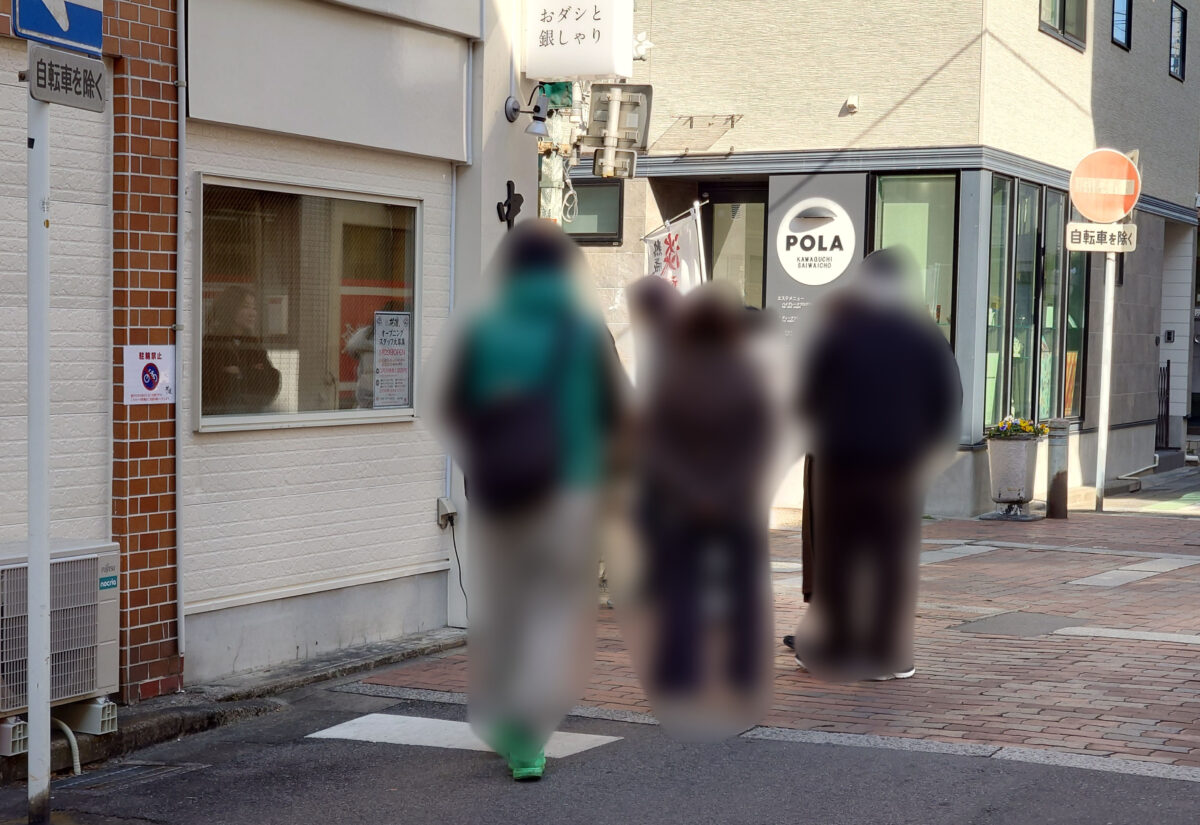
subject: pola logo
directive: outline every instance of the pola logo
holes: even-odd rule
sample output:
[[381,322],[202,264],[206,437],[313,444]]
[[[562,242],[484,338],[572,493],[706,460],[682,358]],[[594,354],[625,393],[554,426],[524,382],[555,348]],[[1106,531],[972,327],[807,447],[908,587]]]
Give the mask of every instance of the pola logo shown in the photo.
[[823,198],[812,198],[797,203],[786,214],[780,226],[777,238],[777,252],[781,264],[790,277],[805,285],[818,286],[830,283],[846,271],[854,257],[856,246],[856,234],[850,215],[836,202]]

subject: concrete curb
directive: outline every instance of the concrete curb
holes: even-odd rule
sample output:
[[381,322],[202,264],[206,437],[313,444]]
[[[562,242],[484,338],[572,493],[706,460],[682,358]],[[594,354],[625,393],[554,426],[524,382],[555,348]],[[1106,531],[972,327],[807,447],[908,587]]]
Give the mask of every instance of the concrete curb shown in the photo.
[[[173,739],[287,709],[287,702],[272,697],[316,683],[341,678],[403,661],[460,647],[466,644],[466,630],[442,628],[396,640],[350,648],[328,656],[243,674],[214,684],[192,687],[183,692],[118,709],[118,731],[104,736],[76,734],[81,764],[85,765],[113,758]],[[71,768],[70,749],[65,737],[55,731],[51,745],[51,762],[54,773]],[[0,759],[0,784],[23,780],[27,775],[27,761],[21,757]]]

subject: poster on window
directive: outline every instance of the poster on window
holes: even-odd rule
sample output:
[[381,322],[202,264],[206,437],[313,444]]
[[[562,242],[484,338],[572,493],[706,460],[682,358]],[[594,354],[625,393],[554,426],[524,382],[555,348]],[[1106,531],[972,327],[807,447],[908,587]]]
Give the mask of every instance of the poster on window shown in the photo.
[[173,345],[123,346],[124,376],[124,403],[128,405],[175,404],[175,382],[174,377],[175,349]]
[[411,347],[411,312],[375,312],[374,317],[374,379],[372,407],[376,409],[385,408],[408,407],[412,406],[410,365]]
[[685,294],[705,281],[698,210],[694,208],[685,217],[667,224],[651,233],[643,239],[646,246],[646,274],[664,278]]

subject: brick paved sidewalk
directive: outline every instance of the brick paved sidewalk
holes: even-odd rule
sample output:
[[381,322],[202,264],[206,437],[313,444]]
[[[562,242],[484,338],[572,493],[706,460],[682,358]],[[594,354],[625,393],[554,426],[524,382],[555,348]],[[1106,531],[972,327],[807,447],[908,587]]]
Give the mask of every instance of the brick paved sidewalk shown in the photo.
[[[1200,556],[1200,521],[1148,516],[1073,514],[1069,521],[1021,524],[947,520],[925,524],[926,541],[973,543],[959,551],[946,551],[955,544],[927,544],[916,630],[916,678],[901,682],[827,685],[797,670],[787,650],[778,648],[772,709],[762,724],[798,729],[887,735],[953,742],[1021,746],[1200,767],[1200,565],[1155,571],[1192,561],[1169,556]],[[601,611],[596,664],[583,704],[650,713],[612,611]],[[466,689],[466,653],[459,653],[400,666],[365,680],[375,684],[458,692]],[[775,575],[777,634],[791,632],[804,610],[794,565]],[[800,561],[799,534],[778,532],[772,540],[775,560]],[[1117,586],[1077,585],[1078,580],[1148,563],[1152,569],[1119,574]],[[1114,638],[1104,635],[1180,634],[1179,638]],[[990,616],[1001,616],[1001,625],[962,627]],[[1145,554],[1168,554],[1165,561],[1154,561]],[[1013,625],[1014,611],[1027,625]]]

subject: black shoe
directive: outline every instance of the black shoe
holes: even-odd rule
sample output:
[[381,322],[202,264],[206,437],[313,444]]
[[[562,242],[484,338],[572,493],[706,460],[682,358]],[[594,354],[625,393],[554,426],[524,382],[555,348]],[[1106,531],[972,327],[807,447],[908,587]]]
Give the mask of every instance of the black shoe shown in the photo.
[[785,635],[782,639],[783,645],[789,649],[795,650],[795,639],[794,635]]

